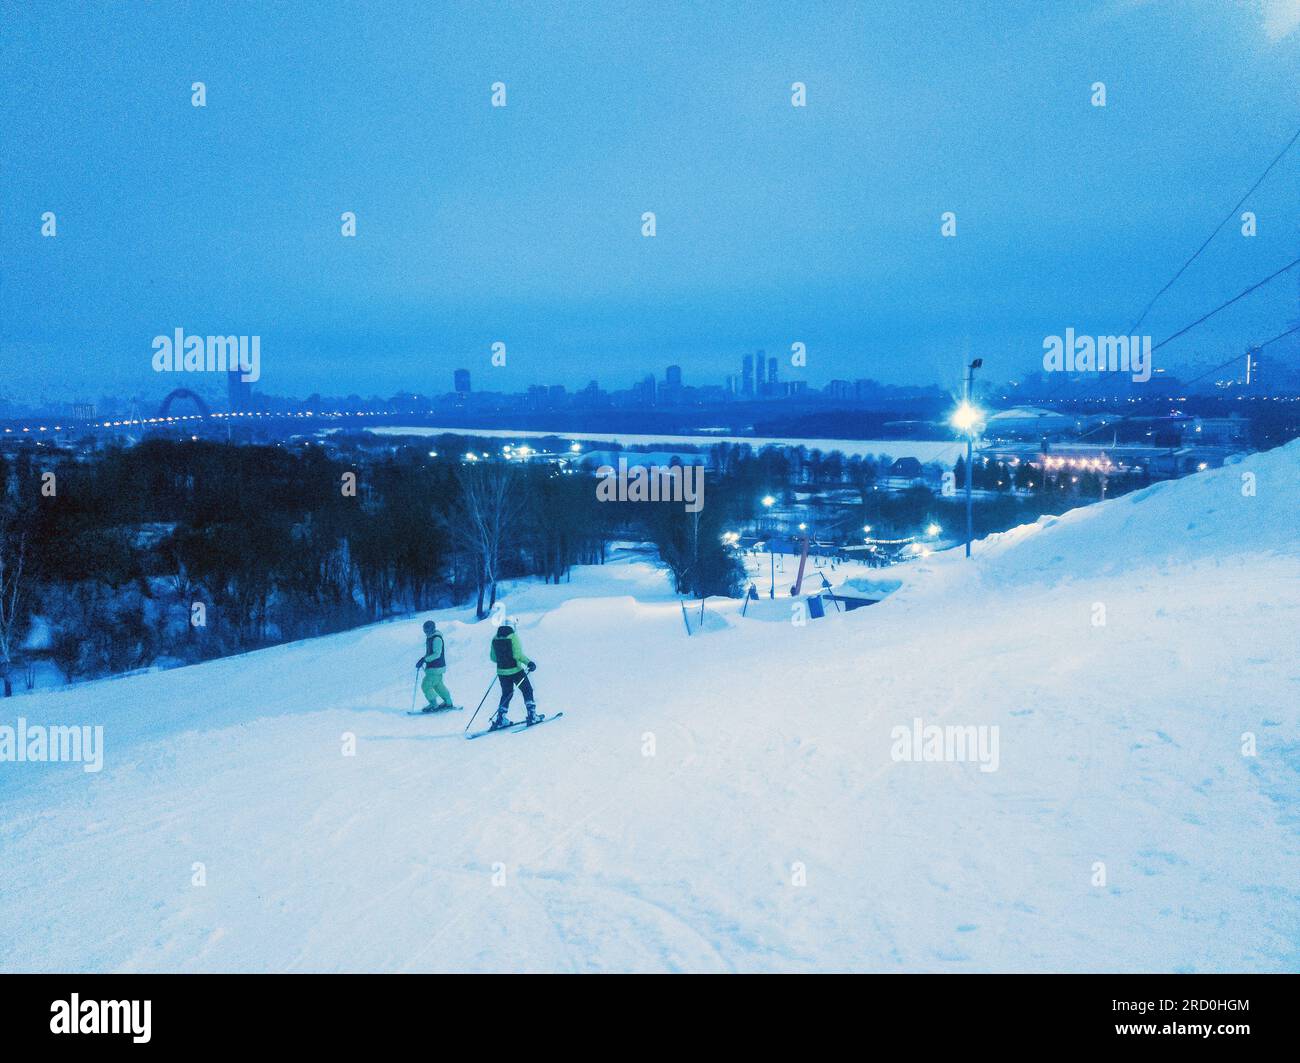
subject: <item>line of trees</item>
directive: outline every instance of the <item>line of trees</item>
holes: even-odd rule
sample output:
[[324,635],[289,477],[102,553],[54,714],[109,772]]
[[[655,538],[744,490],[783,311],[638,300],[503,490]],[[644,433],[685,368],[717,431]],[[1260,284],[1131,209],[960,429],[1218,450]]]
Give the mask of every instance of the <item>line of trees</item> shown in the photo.
[[336,631],[391,615],[475,601],[480,617],[492,609],[499,580],[534,575],[558,583],[574,564],[603,561],[615,517],[597,502],[589,477],[563,474],[553,466],[435,460],[416,447],[328,454],[321,446],[233,446],[209,442],[148,439],[136,446],[84,456],[27,450],[0,462],[0,671],[6,696],[21,674],[22,647],[36,642],[67,680],[123,672],[161,660],[193,661]]

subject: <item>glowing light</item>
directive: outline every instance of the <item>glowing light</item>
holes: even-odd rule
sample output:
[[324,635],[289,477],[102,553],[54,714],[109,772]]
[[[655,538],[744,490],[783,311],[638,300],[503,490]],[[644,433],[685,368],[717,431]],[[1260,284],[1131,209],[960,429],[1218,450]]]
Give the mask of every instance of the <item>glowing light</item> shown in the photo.
[[762,505],[769,508],[775,504],[775,498],[770,495],[765,495],[761,501]]
[[931,537],[939,535],[942,529],[937,523],[930,523],[926,529],[926,534]]
[[984,419],[983,411],[964,399],[954,410],[950,417],[950,424],[963,433],[969,433]]

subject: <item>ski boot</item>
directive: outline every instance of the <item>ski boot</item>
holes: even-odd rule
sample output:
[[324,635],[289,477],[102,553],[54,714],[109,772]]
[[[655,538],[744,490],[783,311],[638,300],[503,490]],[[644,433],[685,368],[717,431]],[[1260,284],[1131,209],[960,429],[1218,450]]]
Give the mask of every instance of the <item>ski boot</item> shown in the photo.
[[506,706],[500,706],[490,721],[489,730],[495,730],[511,725],[507,715],[508,711]]
[[540,722],[545,717],[535,712],[535,703],[526,703],[526,717],[525,722],[528,727]]

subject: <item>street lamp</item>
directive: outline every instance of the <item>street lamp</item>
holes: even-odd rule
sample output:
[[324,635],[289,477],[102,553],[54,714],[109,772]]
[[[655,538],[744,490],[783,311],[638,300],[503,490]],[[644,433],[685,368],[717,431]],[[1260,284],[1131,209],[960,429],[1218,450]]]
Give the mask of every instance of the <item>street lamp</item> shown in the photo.
[[971,555],[971,544],[973,536],[973,514],[972,491],[973,476],[972,455],[974,434],[983,417],[982,412],[971,403],[974,371],[982,367],[982,359],[975,359],[967,366],[963,400],[957,407],[951,417],[950,423],[966,436],[966,533],[965,554],[968,559]]
[[[769,532],[768,545],[771,575],[769,598],[774,600],[775,573],[774,566],[774,554],[770,532],[770,520],[769,523]],[[775,503],[775,498],[771,495],[765,495],[761,501],[762,505],[769,510]]]

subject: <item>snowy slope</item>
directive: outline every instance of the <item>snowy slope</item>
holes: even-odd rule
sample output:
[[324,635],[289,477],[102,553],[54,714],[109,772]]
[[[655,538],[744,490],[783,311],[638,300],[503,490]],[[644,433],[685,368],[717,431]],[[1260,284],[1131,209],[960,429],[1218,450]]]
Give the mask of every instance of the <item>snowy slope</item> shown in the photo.
[[[518,587],[509,594],[545,711],[565,710],[565,720],[529,733],[460,741],[464,717],[406,717],[421,617],[179,670],[11,700],[6,719],[105,724],[108,754],[102,774],[67,765],[0,765],[0,968],[117,970],[1300,970],[1300,668],[1295,651],[1300,624],[1300,444],[989,539],[968,563],[954,550],[900,570],[905,585],[877,606],[794,626],[788,601],[709,604],[710,630],[689,640],[664,577],[634,561],[577,571],[571,585]],[[993,773],[970,763],[895,763],[890,729],[924,723],[998,726],[1001,763]],[[489,626],[447,614],[452,692],[472,709],[489,680]],[[1256,735],[1258,756],[1242,756],[1242,733]],[[1255,474],[1255,495],[1241,494],[1241,473]],[[356,735],[356,756],[342,755],[344,734]],[[192,885],[195,863],[204,864],[207,885]]]

